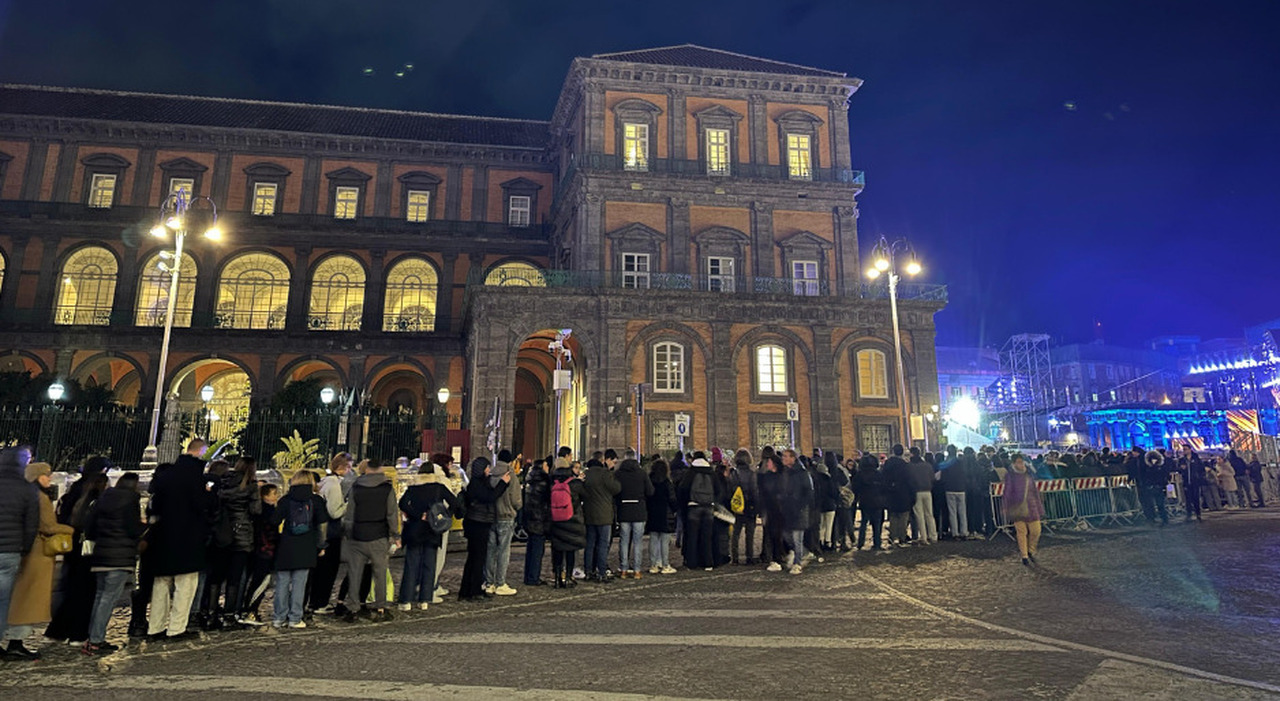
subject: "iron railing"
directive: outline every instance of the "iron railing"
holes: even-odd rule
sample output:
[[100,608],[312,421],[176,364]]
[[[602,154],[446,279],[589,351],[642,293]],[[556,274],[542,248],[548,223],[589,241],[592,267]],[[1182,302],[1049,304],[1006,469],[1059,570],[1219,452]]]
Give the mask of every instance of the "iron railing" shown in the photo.
[[637,173],[650,173],[708,177],[718,179],[731,179],[735,178],[837,183],[842,183],[861,186],[866,183],[863,171],[841,168],[811,168],[808,178],[792,178],[786,165],[742,163],[732,162],[728,175],[708,175],[706,162],[698,159],[657,158],[648,160],[646,169],[627,168],[622,157],[612,154],[589,154],[578,154],[566,169],[561,181],[561,192],[576,169],[584,169]]

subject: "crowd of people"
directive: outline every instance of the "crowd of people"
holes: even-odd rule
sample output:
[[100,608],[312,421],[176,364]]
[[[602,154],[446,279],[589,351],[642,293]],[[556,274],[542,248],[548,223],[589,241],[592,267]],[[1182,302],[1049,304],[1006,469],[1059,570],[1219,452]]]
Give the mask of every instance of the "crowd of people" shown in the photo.
[[[566,447],[545,458],[529,460],[505,450],[472,460],[464,471],[447,454],[392,466],[339,453],[323,471],[304,469],[287,476],[288,485],[260,482],[254,459],[204,461],[205,441],[194,439],[173,463],[158,465],[144,494],[136,473],[125,473],[110,485],[107,458],[92,457],[56,504],[48,463],[34,462],[28,446],[0,450],[0,613],[6,613],[5,660],[35,660],[40,654],[25,644],[42,624],[44,640],[76,644],[86,656],[114,652],[121,646],[107,640],[108,622],[128,589],[130,640],[171,641],[194,637],[198,631],[250,627],[303,628],[318,615],[333,615],[349,623],[391,620],[393,612],[425,611],[451,593],[439,581],[458,521],[467,548],[456,599],[468,603],[519,593],[507,580],[512,542],[518,530],[526,540],[521,584],[559,588],[676,573],[670,550],[679,550],[683,567],[696,571],[741,564],[799,576],[810,562],[853,550],[928,546],[942,539],[983,539],[997,529],[989,485],[1003,481],[1002,517],[1014,532],[1023,565],[1034,564],[1044,510],[1036,480],[1126,473],[1135,480],[1147,519],[1167,523],[1164,490],[1174,473],[1185,488],[1188,520],[1205,508],[1237,508],[1246,502],[1249,483],[1261,506],[1260,465],[1233,454],[1206,460],[1192,450],[1041,455],[1033,460],[989,447],[929,453],[895,444],[886,455],[764,449],[755,457],[748,450],[676,453],[673,459],[607,450],[579,457]],[[393,585],[391,555],[404,549],[398,588]],[[57,556],[62,556],[58,606],[52,607]],[[549,545],[551,580],[543,578]]]

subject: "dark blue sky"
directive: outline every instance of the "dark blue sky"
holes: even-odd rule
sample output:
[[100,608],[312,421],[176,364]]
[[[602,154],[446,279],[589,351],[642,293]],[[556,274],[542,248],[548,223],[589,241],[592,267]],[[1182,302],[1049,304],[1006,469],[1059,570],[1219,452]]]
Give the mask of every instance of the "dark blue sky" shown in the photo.
[[[868,173],[859,226],[865,243],[879,233],[910,236],[925,259],[927,281],[950,285],[951,306],[938,317],[939,343],[1000,345],[1011,332],[1048,332],[1063,341],[1089,340],[1097,318],[1110,341],[1133,344],[1158,334],[1240,335],[1242,327],[1280,315],[1280,2],[1269,1],[1118,0],[1064,2],[865,0],[758,0],[622,3],[570,0],[410,0],[223,0],[205,4],[0,0],[0,81],[302,101],[547,119],[573,56],[689,42],[847,72],[867,81],[851,104],[853,163]],[[403,79],[392,73],[405,62],[415,66]]]

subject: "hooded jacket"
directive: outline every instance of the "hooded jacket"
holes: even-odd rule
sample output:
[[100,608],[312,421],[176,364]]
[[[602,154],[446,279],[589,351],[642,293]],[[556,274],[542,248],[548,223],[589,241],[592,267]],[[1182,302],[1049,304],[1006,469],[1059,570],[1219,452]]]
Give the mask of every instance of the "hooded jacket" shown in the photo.
[[[693,464],[686,470],[682,479],[677,486],[677,503],[683,508],[693,508],[692,501],[692,491],[694,480],[704,476],[709,477],[712,485],[713,503],[721,503],[725,500],[724,487],[724,481],[716,479],[715,471],[705,461],[695,460]],[[710,503],[703,506],[711,507]]]
[[367,542],[398,536],[400,524],[395,491],[386,475],[381,472],[370,472],[356,478],[343,520],[343,526],[346,537],[359,542]]
[[859,462],[858,467],[851,480],[851,487],[855,493],[863,514],[881,511],[885,509],[884,477],[878,468],[878,460],[872,456],[866,456]]
[[250,552],[253,547],[253,516],[261,513],[260,492],[256,481],[252,477],[249,486],[241,487],[241,476],[230,471],[223,479],[218,493],[219,511],[215,532],[214,544],[219,547],[226,547],[238,552]]
[[649,477],[641,468],[637,460],[630,459],[621,461],[615,475],[620,487],[617,497],[618,503],[618,522],[623,523],[645,522],[648,517],[647,498],[654,493],[654,486]]
[[614,518],[614,500],[621,490],[621,486],[613,473],[603,464],[586,468],[583,481],[583,495],[586,524],[595,526],[612,525]]
[[730,499],[735,489],[742,488],[744,500],[744,510],[740,517],[749,518],[754,518],[759,512],[758,498],[759,500],[757,474],[754,468],[748,462],[735,462],[735,465],[731,468],[729,481]]
[[563,521],[552,521],[550,529],[550,539],[553,550],[560,551],[576,551],[586,547],[586,526],[583,501],[584,495],[583,480],[577,479],[569,467],[559,467],[551,475],[552,485],[568,480],[570,487],[574,512],[570,519]]
[[322,479],[318,488],[318,494],[325,502],[329,522],[326,533],[326,538],[331,541],[340,540],[343,534],[342,522],[348,506],[346,494],[343,487],[343,478],[331,473]]
[[[502,523],[513,522],[518,512],[523,507],[523,499],[522,490],[517,483],[505,489],[496,502],[496,518],[495,523]],[[495,463],[490,475],[490,484],[493,485],[501,481],[501,476],[511,471],[510,464],[500,461]],[[512,480],[518,479],[513,473]]]
[[90,567],[113,568],[134,568],[138,555],[138,544],[147,527],[141,519],[140,495],[136,490],[109,488],[98,497],[90,511],[85,528],[85,538],[94,542],[94,550],[89,559]]
[[[319,551],[328,546],[324,531],[329,520],[325,500],[315,493],[310,485],[303,484],[290,486],[289,491],[277,502],[270,527],[279,534],[275,556],[274,567],[276,571],[287,571],[311,569],[317,565]],[[300,534],[293,534],[289,525],[290,515],[295,508],[308,503],[311,505],[310,531]]]
[[677,506],[676,501],[675,486],[668,477],[656,482],[651,481],[653,490],[646,500],[646,523],[645,532],[650,533],[668,533],[673,532],[672,520]]
[[779,474],[780,497],[779,502],[784,530],[802,530],[809,528],[810,508],[813,497],[813,488],[811,478],[798,461]]
[[465,520],[477,523],[492,524],[497,522],[497,503],[502,495],[507,491],[509,484],[500,479],[495,483],[484,477],[483,468],[473,473],[464,493]]
[[819,512],[834,512],[839,504],[839,494],[838,489],[834,484],[829,467],[824,463],[816,463],[811,474],[815,493],[815,503]]
[[550,476],[545,469],[532,468],[524,475],[523,494],[522,498],[524,526],[528,534],[545,536],[549,534],[552,522],[550,507],[550,493],[551,481]]
[[450,513],[457,519],[463,516],[462,503],[445,482],[445,478],[437,473],[418,474],[416,483],[409,487],[399,501],[398,505],[405,518],[402,534],[402,539],[406,546],[413,545],[425,545],[439,548],[443,542],[442,534],[436,533],[424,519],[434,504],[445,502]]

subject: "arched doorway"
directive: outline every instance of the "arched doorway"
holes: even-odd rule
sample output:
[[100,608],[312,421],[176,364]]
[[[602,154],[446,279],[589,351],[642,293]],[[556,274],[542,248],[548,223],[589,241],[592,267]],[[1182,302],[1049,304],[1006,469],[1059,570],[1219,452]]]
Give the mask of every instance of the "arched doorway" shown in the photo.
[[[240,365],[224,359],[203,359],[186,365],[175,373],[170,385],[170,396],[176,396],[175,408],[180,413],[184,436],[197,435],[215,441],[233,437],[248,421],[252,387],[250,377]],[[206,402],[205,387],[211,388],[211,395]]]
[[104,353],[91,356],[80,363],[71,373],[71,377],[79,383],[82,388],[101,388],[105,395],[108,391],[111,400],[118,404],[127,406],[136,405],[141,387],[141,375],[139,366],[129,359]]
[[560,396],[558,415],[555,385],[556,358],[549,347],[557,338],[557,329],[543,329],[525,338],[517,350],[514,374],[514,399],[512,423],[513,449],[530,457],[551,455],[556,449],[556,435],[559,428],[560,444],[570,446],[579,457],[587,450],[588,403],[586,387],[586,363],[579,340],[571,335],[564,344],[572,356],[567,363],[562,358],[561,369],[571,371],[570,382]]

